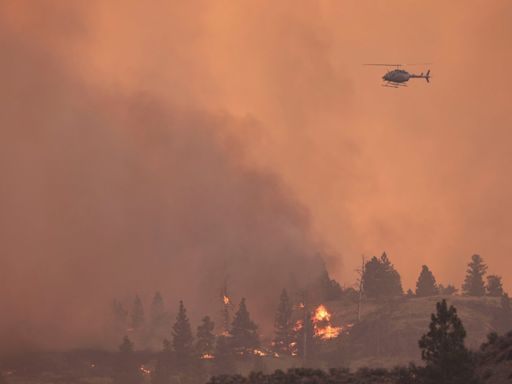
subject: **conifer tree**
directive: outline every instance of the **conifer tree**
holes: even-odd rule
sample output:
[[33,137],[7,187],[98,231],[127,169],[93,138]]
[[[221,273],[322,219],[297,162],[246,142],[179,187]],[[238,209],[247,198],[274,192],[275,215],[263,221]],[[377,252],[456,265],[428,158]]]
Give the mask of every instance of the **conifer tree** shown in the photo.
[[142,374],[137,364],[133,349],[133,344],[126,335],[123,339],[122,343],[119,347],[119,351],[116,364],[114,371],[113,384],[139,384],[143,382]]
[[487,277],[487,283],[486,288],[487,292],[487,296],[500,297],[504,294],[502,283],[502,279],[500,276],[494,275],[490,275],[488,276]]
[[118,300],[114,299],[111,307],[112,311],[113,323],[114,332],[119,336],[123,335],[127,331],[128,325],[128,311],[124,307]]
[[170,328],[168,315],[165,310],[164,302],[162,296],[160,292],[156,292],[153,298],[150,309],[150,338],[153,343],[161,343]]
[[229,336],[220,335],[222,336],[218,336],[214,356],[215,354],[214,365],[214,374],[219,375],[233,374],[235,371],[235,365],[234,358],[230,344]]
[[171,344],[169,340],[165,339],[163,341],[163,349],[159,353],[156,361],[155,368],[151,375],[151,384],[169,384],[172,371],[172,353]]
[[137,294],[136,296],[133,305],[131,317],[131,324],[132,328],[136,331],[141,330],[144,326],[145,322],[145,318],[143,305],[141,300],[139,296]]
[[215,325],[209,316],[205,316],[202,320],[201,325],[197,327],[197,337],[196,350],[199,356],[212,355],[214,354],[215,340],[215,336],[213,332]]
[[424,334],[419,341],[419,346],[421,349],[421,355],[426,364],[425,368],[420,372],[424,383],[433,383],[468,384],[476,382],[474,370],[474,365],[470,353],[466,348],[464,344],[464,340],[466,336],[466,332],[455,308],[451,306],[448,308],[446,300],[436,303],[436,313],[432,315],[428,333]]
[[189,320],[187,316],[183,301],[179,301],[179,309],[173,329],[172,336],[173,336],[172,343],[174,354],[174,362],[177,370],[184,373],[188,373],[195,368],[195,359],[193,345],[193,337]]
[[484,282],[483,277],[486,273],[487,267],[483,262],[483,260],[480,255],[474,254],[471,261],[468,265],[467,273],[465,280],[462,287],[463,293],[468,296],[485,296],[485,286]]
[[438,288],[436,284],[436,281],[432,273],[426,265],[423,265],[418,280],[416,284],[416,296],[421,297],[433,296],[438,294]]
[[365,264],[364,272],[362,277],[363,291],[368,298],[387,298],[404,294],[403,293],[400,276],[391,263],[385,252],[380,258],[374,257]]
[[276,353],[290,355],[291,353],[291,345],[294,339],[293,329],[292,314],[293,309],[292,304],[285,289],[283,289],[280,296],[280,299],[274,323],[275,331],[275,337],[273,341],[273,348]]
[[257,332],[257,326],[251,319],[245,303],[245,298],[242,298],[237,312],[236,313],[232,323],[230,333],[232,337],[231,341],[231,345],[238,356],[242,356],[243,357],[252,354],[252,351],[260,346],[260,341]]

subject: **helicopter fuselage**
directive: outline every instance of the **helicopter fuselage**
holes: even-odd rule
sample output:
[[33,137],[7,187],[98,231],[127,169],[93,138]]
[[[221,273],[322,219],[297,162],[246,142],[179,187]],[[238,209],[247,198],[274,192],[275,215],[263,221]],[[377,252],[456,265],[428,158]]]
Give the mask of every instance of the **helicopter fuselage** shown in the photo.
[[404,70],[399,69],[395,69],[386,73],[383,77],[383,80],[394,83],[402,83],[406,82],[411,78],[411,74]]

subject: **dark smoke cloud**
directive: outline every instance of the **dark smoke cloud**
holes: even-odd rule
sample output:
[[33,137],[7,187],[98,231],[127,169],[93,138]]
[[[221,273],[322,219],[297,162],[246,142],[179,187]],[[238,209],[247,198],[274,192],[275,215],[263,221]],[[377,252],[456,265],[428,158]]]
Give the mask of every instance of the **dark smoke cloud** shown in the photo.
[[237,118],[225,113],[211,113],[195,107],[176,107],[148,93],[130,94],[120,91],[108,91],[86,84],[59,55],[60,51],[50,45],[35,43],[4,30],[1,36],[2,51],[9,53],[0,64],[1,102],[0,163],[3,184],[0,190],[1,298],[0,343],[5,352],[27,347],[52,348],[101,344],[108,303],[114,296],[129,301],[136,292],[148,299],[158,289],[173,307],[179,299],[185,299],[194,318],[209,313],[214,316],[219,309],[215,304],[226,277],[235,300],[245,296],[257,321],[267,318],[282,287],[298,286],[315,275],[321,266],[317,254],[323,248],[311,235],[308,214],[275,174],[248,166],[243,141],[231,132],[258,130],[258,123],[250,118]]

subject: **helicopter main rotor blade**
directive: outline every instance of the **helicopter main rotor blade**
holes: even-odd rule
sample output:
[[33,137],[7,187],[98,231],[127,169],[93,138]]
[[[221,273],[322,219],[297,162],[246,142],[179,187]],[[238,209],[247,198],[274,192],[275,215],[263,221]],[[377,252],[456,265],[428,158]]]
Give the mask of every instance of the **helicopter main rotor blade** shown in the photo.
[[370,66],[381,66],[396,67],[403,66],[403,64],[389,64],[373,63],[366,63],[361,65]]
[[409,63],[407,64],[403,64],[406,66],[417,66],[428,65],[432,65],[432,63]]

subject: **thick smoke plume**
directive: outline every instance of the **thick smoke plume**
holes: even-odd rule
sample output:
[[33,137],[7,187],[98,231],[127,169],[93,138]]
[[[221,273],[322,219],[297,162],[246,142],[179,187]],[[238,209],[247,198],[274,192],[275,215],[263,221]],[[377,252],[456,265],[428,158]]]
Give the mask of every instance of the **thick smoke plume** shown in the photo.
[[12,351],[22,347],[57,348],[100,344],[111,298],[132,299],[137,292],[147,299],[158,289],[172,306],[176,306],[177,300],[184,299],[194,318],[209,313],[214,316],[220,311],[219,295],[226,278],[235,302],[245,295],[257,320],[268,317],[282,287],[299,287],[321,268],[317,254],[320,249],[310,232],[308,215],[275,174],[249,166],[245,158],[244,141],[232,133],[237,130],[249,131],[257,128],[253,119],[208,112],[198,107],[178,107],[146,92],[137,94],[103,89],[86,83],[47,46],[41,47],[4,30],[1,43],[3,51],[9,53],[0,64],[1,81],[0,100],[2,105],[0,142],[2,185],[0,190],[2,275],[0,337],[1,347]]

